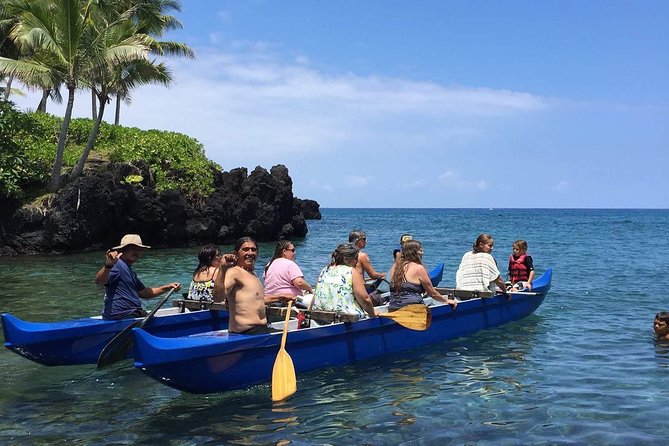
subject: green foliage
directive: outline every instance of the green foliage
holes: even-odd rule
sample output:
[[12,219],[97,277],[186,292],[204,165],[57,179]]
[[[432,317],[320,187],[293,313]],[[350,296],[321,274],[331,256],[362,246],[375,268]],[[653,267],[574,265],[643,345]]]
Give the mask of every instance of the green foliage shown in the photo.
[[24,136],[38,125],[31,117],[17,111],[10,102],[0,101],[0,195],[7,197],[20,199],[24,198],[36,190],[44,187],[49,174],[49,167],[53,162],[53,158],[50,162],[45,162],[42,158],[34,156],[35,149],[39,147],[37,143]]
[[218,167],[205,157],[203,146],[196,140],[185,135],[173,132],[151,130],[145,131],[135,128],[128,128],[118,127],[114,136],[116,140],[114,144],[99,144],[98,150],[108,153],[109,159],[113,161],[131,161],[144,160],[148,162],[154,172],[157,190],[181,189],[194,196],[206,196],[213,192],[213,176],[212,167]]
[[[102,122],[92,153],[115,162],[129,162],[144,160],[150,165],[158,190],[180,189],[192,197],[206,197],[213,191],[213,169],[221,168],[205,157],[203,146],[196,140],[185,135],[173,132],[153,130],[143,130],[112,125]],[[51,115],[40,113],[21,113],[8,104],[0,102],[0,193],[19,198],[27,197],[46,186],[55,157],[61,120]],[[87,142],[93,123],[91,119],[80,118],[72,120],[68,132],[68,141],[64,156],[63,165],[67,168],[76,164]],[[144,179],[125,178],[127,184],[139,184]]]

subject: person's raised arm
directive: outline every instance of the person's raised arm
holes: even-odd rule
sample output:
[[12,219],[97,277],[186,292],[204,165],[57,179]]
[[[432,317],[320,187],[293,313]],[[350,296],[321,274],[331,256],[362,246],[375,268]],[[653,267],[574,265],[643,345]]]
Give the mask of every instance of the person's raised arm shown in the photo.
[[352,269],[353,293],[355,298],[364,310],[368,313],[369,317],[374,317],[376,316],[374,308],[372,301],[367,292],[365,288],[364,281],[362,274],[355,268]]
[[221,265],[219,267],[219,271],[215,278],[214,285],[213,298],[214,302],[220,303],[226,300],[227,296],[225,284],[227,270],[235,266],[237,258],[235,254],[224,254]]
[[360,253],[358,260],[361,266],[363,271],[367,273],[370,278],[373,279],[385,278],[386,274],[385,273],[377,272],[374,268],[369,257],[366,253]]
[[95,279],[95,283],[102,286],[107,284],[109,277],[109,273],[113,267],[121,257],[123,254],[116,251],[108,250],[105,255],[105,263],[96,274]]

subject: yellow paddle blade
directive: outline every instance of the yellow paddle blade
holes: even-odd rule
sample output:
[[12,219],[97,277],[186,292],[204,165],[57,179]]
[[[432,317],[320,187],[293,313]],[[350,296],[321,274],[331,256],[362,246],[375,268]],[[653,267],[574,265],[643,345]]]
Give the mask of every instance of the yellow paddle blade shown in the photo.
[[295,393],[297,389],[295,369],[291,358],[285,349],[281,349],[278,354],[274,364],[272,376],[272,401],[280,401],[285,399]]
[[295,369],[291,358],[285,349],[288,329],[291,312],[292,301],[289,301],[286,313],[280,348],[275,361],[272,374],[272,401],[280,401],[285,399],[297,391],[297,387]]
[[386,313],[379,314],[380,317],[386,317],[392,319],[397,323],[409,329],[421,331],[428,329],[431,323],[431,313],[428,307],[422,304],[410,304],[395,311]]

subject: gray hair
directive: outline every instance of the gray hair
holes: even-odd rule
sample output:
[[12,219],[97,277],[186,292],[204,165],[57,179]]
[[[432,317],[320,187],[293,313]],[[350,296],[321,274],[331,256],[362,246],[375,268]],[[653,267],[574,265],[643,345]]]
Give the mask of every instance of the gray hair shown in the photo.
[[330,266],[341,265],[346,265],[353,259],[357,259],[359,253],[359,249],[354,245],[349,243],[350,244],[341,244],[333,251]]
[[361,239],[366,239],[366,233],[363,231],[358,229],[354,229],[356,230],[351,231],[348,238],[349,242],[354,244]]

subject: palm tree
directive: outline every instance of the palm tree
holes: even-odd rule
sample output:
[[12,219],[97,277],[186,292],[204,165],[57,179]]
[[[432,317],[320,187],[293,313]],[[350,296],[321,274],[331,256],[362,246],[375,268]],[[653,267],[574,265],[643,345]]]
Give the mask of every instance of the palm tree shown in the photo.
[[148,51],[147,45],[129,44],[106,48],[102,45],[107,29],[112,25],[105,23],[95,23],[96,0],[13,0],[12,7],[18,17],[18,21],[9,36],[22,48],[34,52],[34,57],[24,60],[0,59],[0,70],[23,79],[40,80],[41,85],[57,85],[56,81],[61,78],[68,91],[68,98],[58,143],[49,190],[55,191],[60,187],[63,155],[72,114],[75,95],[77,89],[90,83],[88,76],[93,69],[102,65],[104,60],[122,62],[145,57]]
[[[166,13],[170,11],[181,11],[181,2],[177,0],[119,0],[125,9],[134,4],[134,13],[131,18],[138,25],[138,31],[146,34],[152,39],[149,45],[152,53],[159,56],[179,56],[191,58],[195,56],[193,50],[185,44],[179,42],[158,40],[168,31],[182,28],[182,23],[174,16]],[[117,86],[115,93],[116,98],[115,125],[120,123],[120,101],[130,103],[131,98],[130,93],[135,86],[150,83],[159,83],[168,86],[171,82],[171,77],[166,83],[163,71],[164,66],[156,66],[154,71],[143,65],[139,67],[134,67],[130,65],[121,68],[121,82]],[[133,79],[135,75],[141,76],[137,79]],[[155,77],[150,76],[152,71]]]
[[145,71],[155,78],[162,76],[164,84],[172,80],[169,74],[162,64],[158,66],[143,57],[133,59],[108,57],[110,53],[124,47],[143,47],[148,52],[146,42],[151,40],[145,35],[136,32],[136,26],[129,20],[117,22],[112,26],[107,27],[103,37],[98,39],[106,56],[98,59],[97,64],[92,66],[90,72],[90,85],[99,104],[99,108],[85,148],[77,164],[71,173],[71,177],[75,178],[80,175],[97,137],[106,106],[110,99],[111,92],[116,90],[118,85],[123,82],[119,76],[122,67],[133,66],[138,73],[138,80],[142,80],[142,75]]
[[61,74],[68,91],[68,97],[65,114],[61,128],[49,189],[54,192],[59,188],[61,179],[62,160],[74,102],[75,92],[79,84],[85,59],[88,55],[83,46],[91,41],[87,22],[90,10],[90,1],[81,9],[79,0],[58,0],[54,1],[42,0],[16,0],[12,6],[18,14],[18,22],[13,29],[11,35],[14,41],[24,48],[47,53],[49,64],[44,64],[42,60],[35,58],[13,61],[0,61],[0,67],[4,64],[5,70],[24,79],[37,76],[52,77],[56,73]]
[[[9,32],[14,25],[16,21],[11,15],[5,4],[0,4],[0,57],[14,58],[18,58],[19,54],[18,48],[9,37]],[[8,100],[12,90],[13,76],[7,76],[0,70],[0,81],[5,81],[5,87],[0,87],[0,91],[4,100]]]
[[60,92],[59,86],[48,86],[46,87],[42,87],[42,95],[39,103],[37,108],[37,112],[46,113],[46,107],[48,98],[57,103],[62,103],[63,98]]
[[[163,42],[156,39],[166,30],[180,27],[181,23],[175,17],[163,14],[164,9],[180,9],[179,1],[169,0],[121,0],[115,3],[101,4],[96,22],[109,22],[117,24],[113,27],[114,32],[109,32],[105,41],[109,43],[119,42],[124,39],[140,38],[142,42],[147,45],[152,53],[163,55],[172,54],[194,57],[194,53],[187,45],[176,42]],[[94,124],[85,148],[77,164],[71,173],[72,179],[80,175],[96,139],[105,109],[106,105],[110,100],[110,95],[115,94],[117,98],[115,124],[118,125],[120,109],[120,98],[129,99],[129,91],[139,84],[158,83],[168,86],[172,81],[171,75],[165,64],[143,58],[122,61],[113,65],[106,64],[97,67],[92,81]],[[94,107],[99,102],[99,111]]]

